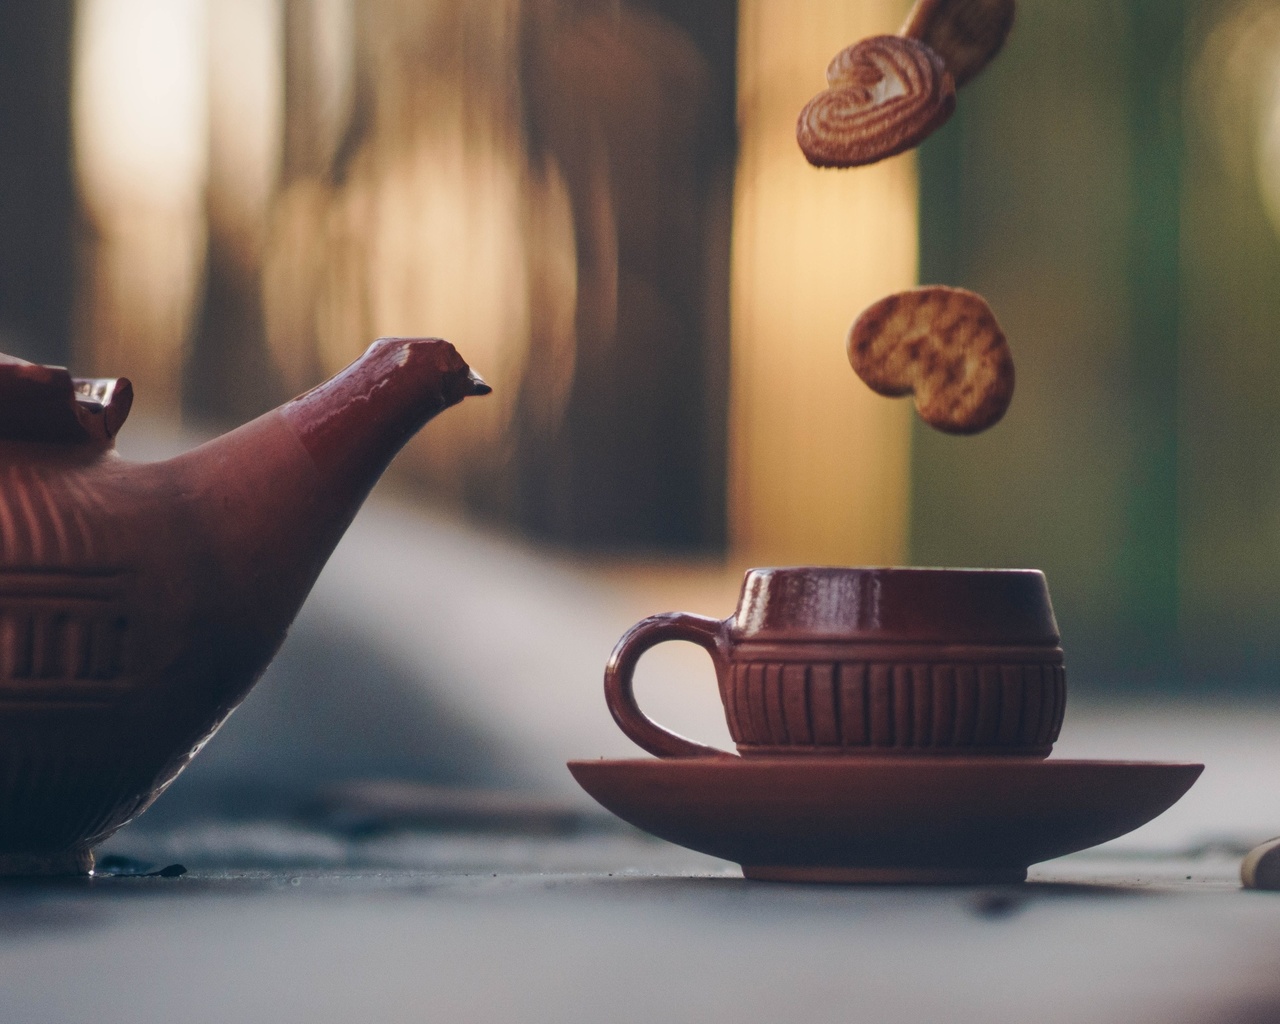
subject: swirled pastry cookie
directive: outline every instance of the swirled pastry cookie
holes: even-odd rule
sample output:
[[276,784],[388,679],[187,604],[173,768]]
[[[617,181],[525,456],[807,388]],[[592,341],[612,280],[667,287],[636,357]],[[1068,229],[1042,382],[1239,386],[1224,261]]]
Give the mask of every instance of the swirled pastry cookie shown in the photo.
[[876,36],[850,46],[834,57],[827,70],[828,89],[814,97],[802,110],[797,121],[797,140],[808,161],[818,167],[851,167],[872,163],[915,147],[949,118],[955,107],[955,84],[941,57],[921,42],[896,36]]
[[920,417],[937,429],[952,434],[975,434],[997,423],[1008,408],[1014,388],[1014,365],[1006,338],[987,302],[979,294],[961,289],[933,285],[892,295],[868,307],[851,326],[847,341],[848,358],[856,373],[874,392],[893,397],[913,394]]
[[980,72],[1001,50],[1012,28],[1016,12],[1016,0],[917,0],[901,32],[903,36],[922,42],[939,55],[952,75],[956,86],[963,86]]

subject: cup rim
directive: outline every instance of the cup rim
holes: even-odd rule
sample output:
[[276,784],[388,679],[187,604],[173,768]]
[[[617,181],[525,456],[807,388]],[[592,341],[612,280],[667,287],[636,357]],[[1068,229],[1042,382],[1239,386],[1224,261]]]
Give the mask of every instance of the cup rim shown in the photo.
[[796,642],[923,643],[949,645],[1059,646],[1061,640],[1042,570],[1013,568],[766,566],[745,571],[737,609],[728,626],[733,641]]

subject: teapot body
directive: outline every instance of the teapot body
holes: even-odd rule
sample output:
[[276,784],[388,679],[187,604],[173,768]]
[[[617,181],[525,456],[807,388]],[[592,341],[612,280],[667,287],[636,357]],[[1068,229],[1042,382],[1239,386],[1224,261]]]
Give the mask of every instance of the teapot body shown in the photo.
[[86,866],[89,847],[136,814],[164,784],[173,730],[161,717],[166,702],[154,689],[171,680],[164,671],[184,641],[180,625],[190,614],[194,596],[165,562],[182,562],[182,529],[162,490],[128,478],[126,465],[111,452],[60,451],[37,442],[0,442],[0,872],[39,868],[56,872]]
[[327,384],[187,454],[163,463],[135,464],[118,457],[110,442],[128,412],[112,396],[132,396],[127,383],[72,381],[66,371],[0,359],[0,424],[0,875],[82,873],[92,869],[92,847],[146,808],[195,756],[266,669],[325,562],[387,462],[424,421],[466,396],[489,391],[447,343],[433,339],[388,339]]

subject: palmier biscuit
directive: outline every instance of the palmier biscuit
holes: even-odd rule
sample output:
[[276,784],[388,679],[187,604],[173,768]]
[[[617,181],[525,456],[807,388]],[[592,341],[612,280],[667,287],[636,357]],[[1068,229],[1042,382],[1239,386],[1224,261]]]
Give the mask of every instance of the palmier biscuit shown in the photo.
[[980,72],[1001,50],[1012,28],[1016,12],[1016,0],[917,0],[901,32],[903,36],[922,42],[939,55],[952,75],[956,86],[963,86]]
[[1014,365],[1006,339],[990,307],[980,295],[963,289],[936,286],[916,289],[889,296],[866,309],[851,327],[847,342],[848,359],[860,378],[875,392],[894,397],[914,393],[916,408],[923,420],[940,431],[957,434],[977,433],[997,423],[1007,410],[1014,388]]
[[850,46],[834,57],[827,70],[828,89],[814,97],[802,110],[797,121],[797,140],[809,163],[821,167],[850,167],[873,163],[915,147],[949,118],[955,107],[955,85],[941,58],[922,42],[895,36],[876,36]]

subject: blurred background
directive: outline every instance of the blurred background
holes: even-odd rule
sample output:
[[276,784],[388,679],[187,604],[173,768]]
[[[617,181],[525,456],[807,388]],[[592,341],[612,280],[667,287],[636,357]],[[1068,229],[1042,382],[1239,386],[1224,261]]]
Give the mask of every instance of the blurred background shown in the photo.
[[[908,5],[890,0],[0,0],[0,349],[90,375],[129,375],[139,395],[121,445],[157,452],[250,417],[340,369],[380,334],[448,336],[496,389],[437,420],[398,459],[385,510],[361,520],[274,672],[300,680],[252,697],[222,756],[268,746],[296,723],[310,685],[338,707],[361,676],[360,714],[380,761],[326,761],[330,775],[401,774],[502,781],[513,761],[496,754],[476,770],[485,734],[524,730],[554,770],[583,738],[611,731],[597,688],[610,642],[634,617],[677,605],[728,615],[744,566],[785,563],[1027,566],[1047,571],[1078,696],[1272,695],[1280,681],[1280,4],[1277,0],[1023,0],[1007,51],[960,96],[956,117],[917,152],[856,172],[814,171],[794,146],[793,119],[843,45],[900,26]],[[1004,422],[978,438],[945,438],[916,422],[908,404],[874,397],[848,369],[842,345],[848,323],[872,300],[920,281],[972,287],[991,301],[1016,353],[1019,390]],[[482,665],[456,648],[502,606],[510,659]],[[441,723],[456,752],[427,766],[399,700],[410,692],[420,720]],[[708,669],[697,656],[650,673],[697,680],[707,723],[718,717]],[[595,719],[576,733],[562,724],[586,700]],[[431,615],[454,615],[450,636],[431,641]],[[289,756],[299,777],[321,770],[297,749]],[[321,649],[350,634],[349,663]],[[348,709],[315,723],[315,736],[330,735]]]

